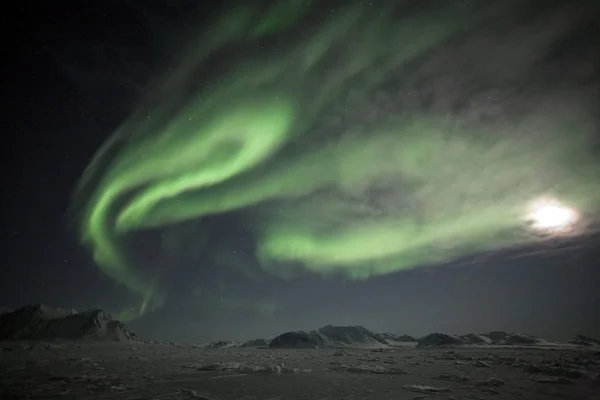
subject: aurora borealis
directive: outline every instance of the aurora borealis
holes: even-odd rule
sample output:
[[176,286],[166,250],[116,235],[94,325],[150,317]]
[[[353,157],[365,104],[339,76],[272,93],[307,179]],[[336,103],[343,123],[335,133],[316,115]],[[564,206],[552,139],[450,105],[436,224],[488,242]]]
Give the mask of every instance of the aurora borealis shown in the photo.
[[[333,5],[281,1],[260,8],[248,6],[229,9],[185,45],[174,61],[175,67],[158,80],[152,98],[128,118],[98,152],[84,173],[74,198],[81,208],[81,238],[104,273],[143,297],[141,311],[158,306],[168,297],[157,274],[143,264],[129,247],[130,240],[142,232],[158,232],[191,223],[181,240],[189,243],[202,236],[206,218],[228,214],[253,234],[257,263],[268,273],[288,278],[296,267],[324,276],[340,274],[356,280],[440,264],[468,254],[539,240],[522,219],[530,202],[547,195],[573,207],[586,218],[593,218],[600,196],[594,96],[598,94],[583,84],[568,88],[536,64],[569,29],[590,17],[578,9],[548,9],[536,17],[536,30],[512,16],[537,2],[435,2],[420,8],[386,2],[343,2]],[[515,93],[510,89],[523,79],[538,79],[543,89]],[[471,37],[484,37],[482,44],[468,42]],[[486,34],[496,39],[493,46],[485,41]],[[470,54],[470,63],[460,64]]]

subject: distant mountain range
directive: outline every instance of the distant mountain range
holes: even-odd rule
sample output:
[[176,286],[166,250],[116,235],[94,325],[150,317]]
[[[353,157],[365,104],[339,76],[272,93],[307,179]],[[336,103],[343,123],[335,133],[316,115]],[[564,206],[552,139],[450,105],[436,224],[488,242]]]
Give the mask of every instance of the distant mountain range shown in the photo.
[[[535,336],[497,331],[479,334],[453,335],[442,333],[433,333],[420,338],[390,333],[375,333],[361,326],[339,326],[327,325],[311,331],[292,331],[283,333],[271,339],[256,339],[245,342],[219,341],[195,346],[210,349],[225,349],[241,347],[248,348],[333,348],[348,347],[381,348],[405,346],[427,347],[440,346],[483,345],[532,346],[553,344]],[[135,334],[127,329],[121,322],[112,319],[110,314],[100,309],[80,311],[73,309],[58,309],[39,304],[33,304],[13,310],[0,306],[0,340],[53,340],[60,339],[106,341],[141,341]],[[579,335],[566,344],[573,346],[600,346],[600,341]]]

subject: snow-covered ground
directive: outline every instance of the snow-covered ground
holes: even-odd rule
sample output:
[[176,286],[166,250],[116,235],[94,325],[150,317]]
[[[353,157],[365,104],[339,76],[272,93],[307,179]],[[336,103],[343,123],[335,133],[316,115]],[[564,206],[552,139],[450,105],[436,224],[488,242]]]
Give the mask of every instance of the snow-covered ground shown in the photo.
[[181,399],[192,398],[210,400],[233,399],[253,400],[264,399],[390,399],[528,399],[600,399],[600,342],[580,335],[568,343],[551,343],[533,336],[497,331],[481,334],[454,335],[433,333],[417,339],[390,333],[378,334],[360,326],[326,326],[310,331],[285,332],[272,339],[257,339],[243,343],[219,341],[201,345],[179,345],[172,343],[143,342],[103,310],[76,311],[56,309],[41,305],[31,305],[0,315],[0,338],[11,339],[0,343],[0,400],[59,398],[69,399]]
[[392,400],[415,399],[600,399],[600,353],[597,348],[579,348],[509,347],[497,348],[466,346],[451,348],[415,348],[411,347],[371,349],[295,349],[243,348],[209,349],[196,346],[152,344],[130,342],[90,343],[62,341],[44,342],[0,342],[0,399],[39,399],[60,397],[66,399],[207,399],[211,400],[306,399],[385,399]]

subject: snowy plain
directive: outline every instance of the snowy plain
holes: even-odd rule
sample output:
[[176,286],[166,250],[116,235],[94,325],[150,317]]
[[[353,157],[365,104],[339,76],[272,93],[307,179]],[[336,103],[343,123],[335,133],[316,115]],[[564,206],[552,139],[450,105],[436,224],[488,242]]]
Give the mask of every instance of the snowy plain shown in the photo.
[[559,347],[514,347],[464,346],[439,348],[393,347],[377,349],[366,348],[310,349],[236,348],[210,349],[192,345],[133,343],[92,343],[68,341],[0,341],[0,399],[142,399],[267,400],[326,399],[421,400],[502,399],[574,399],[591,400],[600,399],[600,353],[597,348]]

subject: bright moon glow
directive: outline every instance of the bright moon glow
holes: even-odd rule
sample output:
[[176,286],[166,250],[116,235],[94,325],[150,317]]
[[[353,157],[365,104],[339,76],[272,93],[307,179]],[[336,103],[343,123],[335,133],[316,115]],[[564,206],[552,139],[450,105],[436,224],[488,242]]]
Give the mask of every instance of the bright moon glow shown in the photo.
[[555,200],[549,199],[542,200],[539,200],[533,203],[527,219],[531,221],[534,229],[544,231],[561,231],[572,227],[577,221],[579,217],[577,211]]

